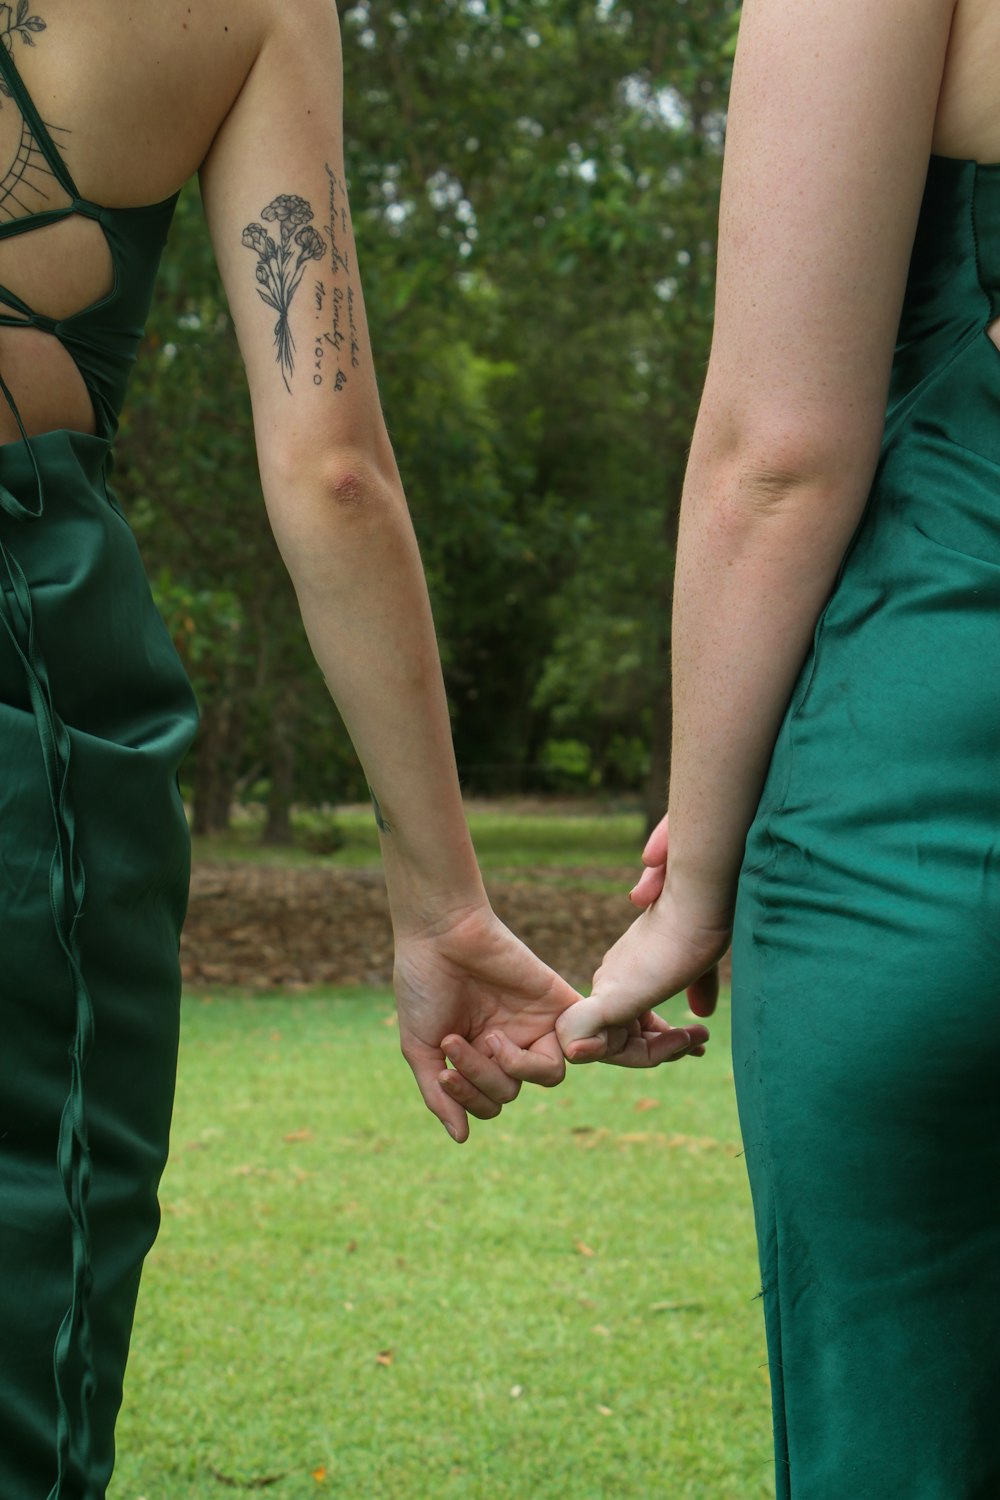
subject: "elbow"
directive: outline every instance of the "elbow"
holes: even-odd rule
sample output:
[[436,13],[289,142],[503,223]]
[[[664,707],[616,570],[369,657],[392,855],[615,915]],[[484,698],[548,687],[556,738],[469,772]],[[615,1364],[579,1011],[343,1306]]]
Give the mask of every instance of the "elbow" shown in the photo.
[[687,488],[715,497],[724,508],[751,518],[778,515],[815,503],[817,496],[847,499],[871,488],[882,435],[882,421],[859,420],[856,411],[786,405],[748,408],[747,403],[714,403],[710,398],[703,403],[691,448]]
[[387,513],[406,510],[403,490],[391,451],[386,443],[385,452],[375,448],[339,446],[321,454],[297,450],[261,458],[261,478],[268,509],[272,516],[302,515],[318,520],[358,524]]
[[737,520],[766,520],[820,505],[850,506],[868,493],[876,470],[881,432],[860,432],[846,426],[838,432],[819,424],[803,429],[778,420],[721,436],[716,432],[705,442],[697,431],[688,465],[685,495],[705,501]]
[[333,454],[322,466],[319,481],[323,504],[334,516],[343,517],[346,521],[382,513],[388,508],[396,508],[402,504],[403,496],[395,469],[390,472],[370,455],[348,451]]
[[265,502],[273,536],[295,586],[330,585],[333,571],[356,570],[394,537],[409,536],[413,530],[395,464],[389,471],[368,453],[343,449],[326,457],[322,462],[292,463],[284,470],[262,471]]

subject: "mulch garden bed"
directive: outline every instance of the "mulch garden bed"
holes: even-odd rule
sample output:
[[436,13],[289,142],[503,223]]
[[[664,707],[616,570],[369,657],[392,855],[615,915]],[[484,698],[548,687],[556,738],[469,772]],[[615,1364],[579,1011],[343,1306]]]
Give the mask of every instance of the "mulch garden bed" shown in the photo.
[[[392,982],[392,943],[384,879],[379,872],[197,861],[193,867],[189,907],[181,945],[182,970],[186,985],[297,992],[318,985],[381,986]],[[495,911],[526,943],[576,987],[588,989],[595,967],[635,914],[625,894],[635,878],[634,865],[624,869],[559,870],[560,877],[598,877],[620,881],[620,894],[596,893],[541,881],[552,871],[537,871],[538,880],[495,880],[487,883]]]

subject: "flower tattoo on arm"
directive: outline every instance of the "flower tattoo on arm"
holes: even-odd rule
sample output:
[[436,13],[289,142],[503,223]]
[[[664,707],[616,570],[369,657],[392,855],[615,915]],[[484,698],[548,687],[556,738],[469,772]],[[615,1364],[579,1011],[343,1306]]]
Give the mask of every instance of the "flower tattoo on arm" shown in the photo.
[[277,314],[274,335],[277,358],[286,389],[291,392],[290,380],[294,372],[295,345],[288,319],[290,305],[310,261],[324,259],[326,246],[320,234],[310,223],[314,216],[311,205],[304,198],[282,193],[260,212],[264,223],[277,225],[277,238],[268,232],[262,223],[252,222],[243,231],[242,244],[257,254],[256,277],[259,297]]

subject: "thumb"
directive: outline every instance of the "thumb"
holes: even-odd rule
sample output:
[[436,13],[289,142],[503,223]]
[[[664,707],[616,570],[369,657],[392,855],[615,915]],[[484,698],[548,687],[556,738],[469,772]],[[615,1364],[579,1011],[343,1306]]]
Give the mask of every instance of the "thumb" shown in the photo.
[[626,1028],[619,1025],[609,1025],[600,997],[593,995],[579,1000],[560,1014],[555,1023],[555,1031],[565,1056],[571,1064],[599,1061],[620,1047]]

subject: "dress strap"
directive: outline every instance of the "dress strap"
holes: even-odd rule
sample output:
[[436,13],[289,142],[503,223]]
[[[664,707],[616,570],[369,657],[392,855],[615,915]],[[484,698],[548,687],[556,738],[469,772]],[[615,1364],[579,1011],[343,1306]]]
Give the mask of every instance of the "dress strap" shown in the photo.
[[[22,568],[0,536],[0,561],[11,589],[0,579],[0,623],[12,642],[23,667],[40,744],[56,838],[49,873],[49,898],[57,939],[66,956],[75,1011],[73,1035],[69,1050],[69,1091],[60,1120],[56,1159],[69,1211],[72,1252],[70,1303],[56,1335],[53,1360],[58,1409],[58,1475],[47,1500],[63,1500],[71,1450],[88,1454],[90,1447],[90,1404],[96,1389],[89,1312],[92,1277],[90,1239],[86,1208],[91,1176],[84,1098],[84,1070],[94,1035],[93,1003],[82,972],[76,926],[83,911],[85,875],[77,849],[75,817],[69,793],[70,735],[53,704],[50,679],[36,639],[30,588]],[[0,390],[14,416],[32,466],[38,508],[29,509],[0,482],[0,509],[15,520],[40,521],[44,510],[44,488],[41,470],[12,394],[0,374]],[[70,1391],[78,1377],[78,1395],[71,1398]],[[70,1365],[83,1372],[76,1378]]]
[[0,74],[7,85],[51,171],[65,191],[76,201],[81,197],[72,176],[47,127],[41,117],[14,63],[12,53],[6,45],[0,44]]

